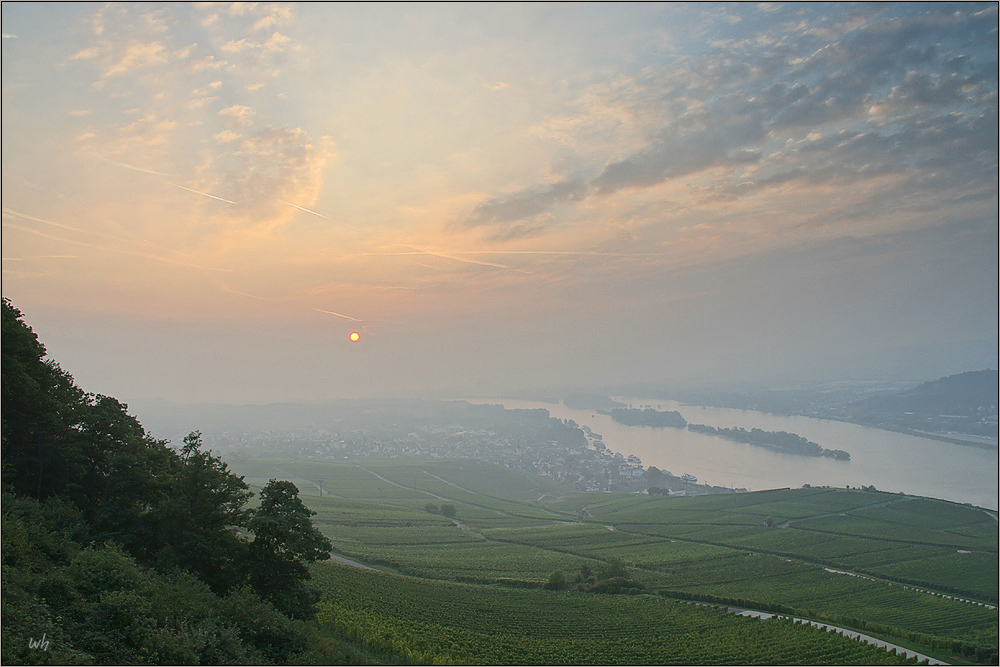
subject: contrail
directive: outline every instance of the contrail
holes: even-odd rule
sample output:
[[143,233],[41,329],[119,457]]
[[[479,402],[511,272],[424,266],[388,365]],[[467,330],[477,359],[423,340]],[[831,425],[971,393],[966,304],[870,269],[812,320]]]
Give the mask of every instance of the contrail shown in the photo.
[[221,289],[226,292],[260,300],[266,300],[266,297],[262,297],[237,290],[220,283],[221,285]]
[[145,173],[167,177],[167,174],[153,170],[114,161],[102,157],[100,158],[113,165],[132,170]]
[[338,313],[331,311],[324,310],[316,308],[313,309],[316,311],[337,316],[346,319],[353,321],[361,321],[356,318]]
[[168,181],[169,184],[181,189],[197,194],[231,204],[232,205],[236,205],[236,202],[213,195],[208,193],[195,190],[179,184],[172,181]]
[[[196,268],[209,272],[229,271],[229,270],[202,266],[192,262],[135,250],[116,247],[114,245],[89,243],[47,234],[39,230],[8,222],[4,222],[4,226],[37,235],[52,240],[101,250],[110,251],[146,258],[150,258],[169,263]],[[4,207],[1,211],[7,215],[21,218],[77,233],[84,234],[127,244],[162,250],[175,255],[185,256],[184,254],[170,248],[148,242],[134,241],[130,239],[103,234],[77,228],[67,225],[27,215]]]
[[289,202],[285,200],[279,199],[280,202],[306,212],[328,220],[330,220],[329,217],[312,210],[306,208],[293,203]]
[[113,240],[131,242],[125,238],[111,236],[78,228],[44,219],[39,218],[22,213],[6,207],[2,207],[2,212],[8,215],[22,218],[28,220],[45,224],[75,232],[109,239]]
[[386,320],[370,319],[363,319],[357,318],[332,311],[314,308],[315,311],[333,315],[359,324],[364,332],[368,334],[368,325],[373,322],[387,322]]
[[49,234],[43,232],[38,230],[11,223],[7,223],[5,226],[39,236],[50,240],[106,251],[110,251],[133,256],[157,260],[165,262],[209,271],[214,270],[196,264],[148,253],[119,248],[109,245],[105,245],[78,241]]
[[567,255],[590,256],[623,256],[652,255],[657,253],[632,253],[610,252],[588,251],[568,251],[546,250],[477,250],[475,251],[460,251],[460,254],[523,254],[528,255],[532,254],[543,255]]
[[302,292],[307,295],[313,295],[337,289],[360,289],[383,290],[412,290],[417,289],[413,286],[395,285],[377,285],[358,283],[326,283],[314,287]]
[[[163,177],[169,179],[169,176],[165,173],[128,164],[114,161],[106,158],[101,157],[99,158],[113,165],[140,172]],[[195,190],[179,184],[168,179],[168,184],[193,193],[208,197],[234,205],[237,203],[208,193]]]
[[56,222],[28,215],[3,206],[2,211],[5,214],[44,224],[74,232],[125,243],[159,249],[164,251],[183,256],[184,254],[177,250],[148,241],[138,241],[128,238],[115,236],[87,230]]
[[468,259],[424,250],[423,253],[436,257],[478,265],[488,266],[496,268],[507,269],[513,269],[514,267],[497,263]]
[[325,215],[299,205],[280,199],[278,201],[303,211],[321,218],[349,226],[359,232],[363,232],[364,231],[350,223],[340,220],[334,220]]
[[372,321],[370,320],[362,320],[357,318],[342,314],[330,311],[314,308],[316,311],[337,316],[351,321],[357,322],[361,322]]
[[497,268],[521,271],[506,265],[495,263],[462,258],[411,246],[402,246],[411,248],[413,252],[392,252],[370,253],[360,253],[358,254],[381,255],[405,255],[422,254],[445,259],[473,264],[478,265],[489,266]]

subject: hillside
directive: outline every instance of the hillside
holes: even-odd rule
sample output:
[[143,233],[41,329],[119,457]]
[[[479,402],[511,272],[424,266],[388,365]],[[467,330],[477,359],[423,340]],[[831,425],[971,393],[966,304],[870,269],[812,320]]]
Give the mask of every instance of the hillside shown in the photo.
[[[243,455],[230,463],[204,448],[199,432],[190,433],[177,448],[150,436],[116,399],[86,393],[51,359],[17,310],[3,300],[3,611],[3,664],[613,664],[912,664],[914,659],[788,619],[759,620],[731,613],[734,606],[855,629],[954,663],[997,661],[997,525],[994,516],[970,506],[870,490],[809,488],[671,498],[640,493],[586,493],[537,472],[475,459],[396,454],[378,459],[315,454],[291,460]],[[469,410],[491,428],[513,427],[520,438],[570,438],[577,431],[540,411],[504,412],[496,406],[440,405],[442,419]],[[430,405],[412,402],[405,426],[431,418]],[[459,427],[441,436],[476,436]],[[326,563],[332,551],[341,564]]]
[[[691,600],[817,619],[879,636],[951,662],[953,653],[990,658],[997,643],[997,523],[987,512],[954,503],[861,489],[805,488],[672,498],[644,494],[560,492],[536,475],[474,460],[407,459],[354,461],[279,461],[268,458],[242,461],[238,468],[253,480],[283,474],[306,485],[323,480],[322,496],[315,485],[306,500],[317,511],[316,522],[340,556],[378,571],[337,573],[351,580],[330,585],[320,607],[350,637],[368,637],[373,645],[427,651],[467,663],[456,649],[428,634],[429,623],[448,625],[440,631],[473,642],[485,652],[471,662],[490,662],[481,655],[497,655],[497,643],[541,653],[537,636],[494,635],[525,606],[548,604],[547,588],[562,589],[577,610],[590,609],[593,623],[614,608],[647,602],[613,602],[593,593],[602,589],[679,601]],[[566,644],[585,641],[587,620],[566,616],[546,627],[552,644],[544,655],[553,661]],[[472,599],[465,615],[425,617],[428,601],[444,596]],[[670,659],[689,664],[742,662],[719,653],[711,659],[695,647]],[[785,652],[781,664],[834,662],[830,654],[805,660],[806,644],[786,637],[800,652]],[[681,631],[692,618],[671,616],[673,630],[651,623],[641,635]],[[620,562],[620,579],[601,581],[601,568]],[[451,504],[456,512],[448,518],[432,510],[437,503]],[[384,601],[368,594],[375,587],[393,591]],[[471,612],[480,608],[497,615],[493,624]],[[646,662],[670,662],[663,653],[649,653]],[[659,650],[640,642],[622,651]],[[313,572],[332,581],[325,565],[316,565]],[[870,655],[858,662],[872,665],[878,660]]]
[[850,419],[867,424],[933,432],[967,434],[997,437],[997,409],[999,392],[998,371],[986,370],[962,373],[923,383],[912,389],[869,398],[853,403],[844,410]]
[[[202,448],[200,434],[191,432],[177,449],[149,436],[124,405],[111,397],[87,394],[53,361],[17,309],[4,298],[2,318],[2,530],[3,664],[275,664],[337,661],[328,648],[316,641],[305,620],[313,618],[320,593],[309,582],[308,563],[329,558],[330,541],[316,530],[294,484],[274,479],[262,485],[252,508],[250,487],[213,453]],[[356,663],[364,655],[347,652],[338,659]]]

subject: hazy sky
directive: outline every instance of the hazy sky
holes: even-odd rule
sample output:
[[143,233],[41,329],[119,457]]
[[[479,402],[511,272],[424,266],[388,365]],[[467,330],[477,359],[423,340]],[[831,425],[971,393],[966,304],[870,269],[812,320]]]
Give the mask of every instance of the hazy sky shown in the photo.
[[997,366],[998,13],[996,4],[270,4],[189,4],[3,3],[3,294],[22,310],[53,356],[85,389],[131,399],[262,401],[441,390],[500,392],[526,387],[652,382],[790,381],[847,378],[922,379]]

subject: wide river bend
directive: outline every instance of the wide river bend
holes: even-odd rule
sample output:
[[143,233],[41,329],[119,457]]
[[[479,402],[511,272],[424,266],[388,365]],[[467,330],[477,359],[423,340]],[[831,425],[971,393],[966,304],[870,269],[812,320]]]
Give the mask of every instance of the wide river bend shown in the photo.
[[655,466],[679,476],[687,472],[698,477],[699,483],[757,490],[772,488],[827,485],[840,487],[873,485],[879,490],[927,496],[998,510],[998,450],[954,444],[836,421],[797,416],[783,416],[753,411],[687,405],[672,401],[649,399],[617,398],[637,408],[646,406],[661,410],[676,410],[689,422],[724,428],[739,427],[796,433],[829,449],[843,449],[852,455],[851,461],[793,455],[677,428],[660,428],[618,425],[609,416],[552,403],[507,399],[467,399],[473,403],[503,404],[507,409],[547,409],[554,418],[571,419],[601,435],[611,451],[639,456],[645,466]]

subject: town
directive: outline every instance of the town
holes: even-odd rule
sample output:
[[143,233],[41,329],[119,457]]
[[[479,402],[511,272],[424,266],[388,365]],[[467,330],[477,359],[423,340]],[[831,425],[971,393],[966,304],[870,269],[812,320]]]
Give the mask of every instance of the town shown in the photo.
[[229,424],[227,428],[203,433],[206,445],[232,461],[257,458],[329,461],[383,460],[404,458],[475,459],[547,477],[581,491],[653,492],[674,495],[692,495],[746,490],[699,485],[695,476],[684,473],[679,475],[644,464],[633,454],[610,451],[600,434],[574,422],[551,417],[547,410],[506,410],[500,405],[474,405],[463,402],[426,402],[371,406],[348,416],[345,412],[322,420],[304,420],[312,425],[286,428],[241,427]]

